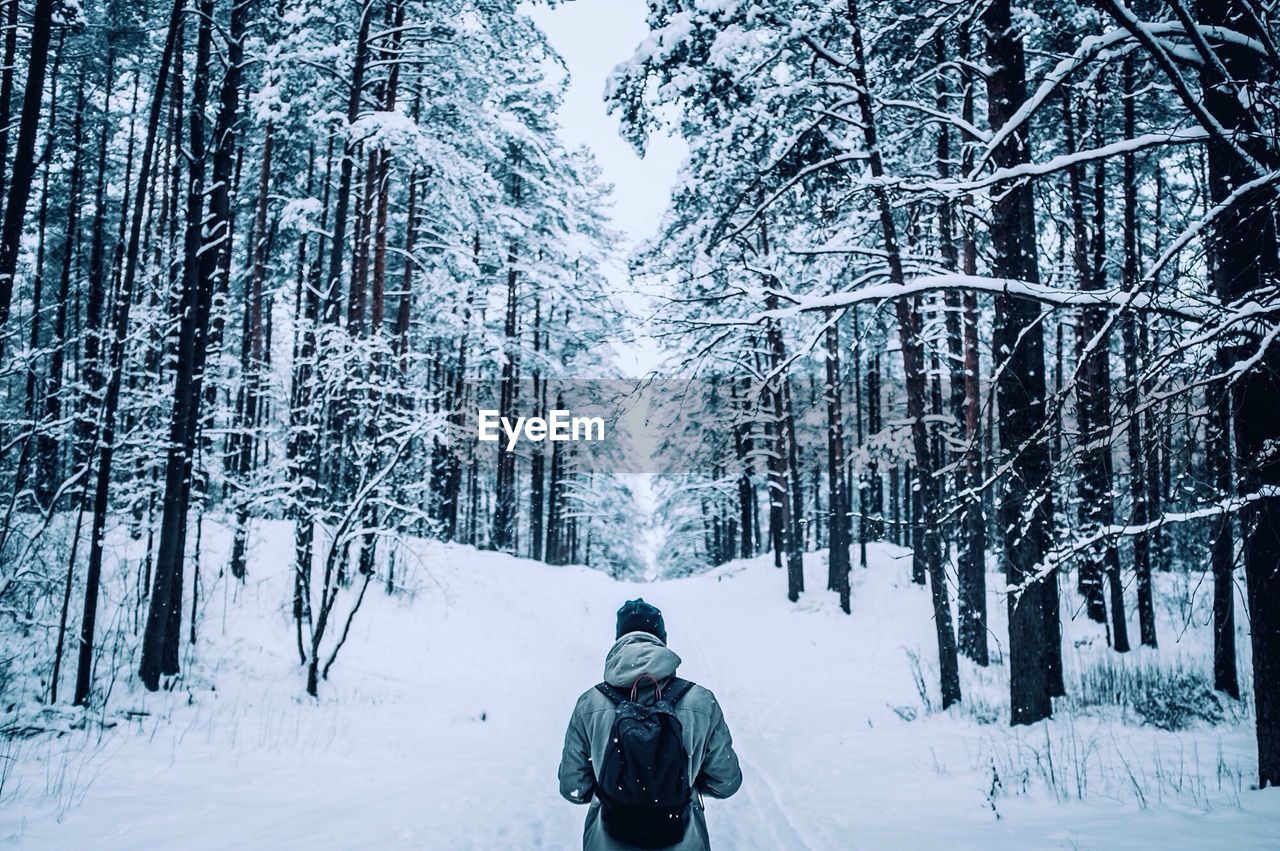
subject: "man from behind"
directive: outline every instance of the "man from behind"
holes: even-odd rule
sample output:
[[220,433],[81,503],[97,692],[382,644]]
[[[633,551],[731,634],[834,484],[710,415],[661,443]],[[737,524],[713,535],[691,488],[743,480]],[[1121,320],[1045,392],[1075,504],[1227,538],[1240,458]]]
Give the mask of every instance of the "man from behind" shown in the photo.
[[723,712],[710,690],[675,676],[682,659],[666,646],[666,631],[661,611],[641,599],[626,601],[617,613],[616,640],[606,657],[603,682],[585,692],[578,700],[567,729],[559,772],[560,792],[570,802],[589,805],[583,839],[585,851],[628,851],[635,848],[706,851],[710,846],[703,806],[704,797],[727,798],[737,791],[743,779]]

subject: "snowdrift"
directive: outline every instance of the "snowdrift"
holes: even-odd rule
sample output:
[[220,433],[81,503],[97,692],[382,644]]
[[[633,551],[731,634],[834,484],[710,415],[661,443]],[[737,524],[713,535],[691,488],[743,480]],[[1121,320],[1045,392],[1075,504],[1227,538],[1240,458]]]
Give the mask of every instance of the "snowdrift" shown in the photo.
[[[868,567],[853,569],[853,615],[843,616],[825,587],[825,553],[808,556],[805,594],[797,606],[785,601],[785,578],[766,555],[685,579],[644,585],[621,583],[582,567],[557,567],[435,542],[407,542],[398,562],[407,590],[391,596],[373,587],[318,701],[305,697],[289,615],[291,531],[282,523],[257,527],[248,580],[207,579],[198,642],[174,691],[148,696],[123,677],[115,684],[105,721],[5,743],[0,839],[22,848],[315,848],[566,849],[578,845],[584,811],[559,799],[554,778],[565,723],[579,693],[598,681],[620,602],[640,595],[665,610],[670,646],[684,658],[681,674],[716,691],[734,735],[747,779],[737,798],[707,804],[712,840],[723,849],[974,847],[1274,847],[1280,836],[1280,793],[1249,789],[1256,759],[1248,710],[1232,707],[1159,726],[1159,715],[1078,694],[1202,670],[1209,664],[1208,636],[1193,588],[1173,575],[1159,577],[1163,648],[1114,658],[1097,626],[1065,615],[1069,696],[1051,722],[1010,730],[1000,648],[1004,632],[1003,599],[991,596],[993,667],[963,666],[964,706],[938,713],[928,592],[910,582],[910,553],[884,544],[871,547]],[[205,531],[204,576],[215,578],[230,540],[212,523]]]

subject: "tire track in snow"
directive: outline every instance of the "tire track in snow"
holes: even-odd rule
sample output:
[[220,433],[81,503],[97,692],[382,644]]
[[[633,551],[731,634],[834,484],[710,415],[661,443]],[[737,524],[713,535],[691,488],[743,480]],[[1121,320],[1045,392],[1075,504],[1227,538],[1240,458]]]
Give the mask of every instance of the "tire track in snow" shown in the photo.
[[[737,750],[740,763],[748,769],[748,776],[744,778],[743,788],[753,805],[751,811],[761,816],[760,820],[774,841],[770,848],[804,849],[811,851],[815,846],[791,817],[778,792],[770,773],[762,769],[759,763],[744,753],[739,746]],[[762,717],[766,724],[774,720],[781,712],[795,703],[797,694],[792,690],[784,689],[778,698],[765,707]],[[712,666],[705,650],[705,643],[696,628],[687,633],[701,669],[711,670]],[[742,717],[756,721],[758,726],[762,716],[749,706],[741,706]],[[753,783],[748,782],[753,776],[763,783],[766,795],[759,795]],[[777,815],[776,819],[766,814],[770,811]]]
[[[763,819],[778,840],[777,848],[801,848],[811,851],[816,846],[791,817],[788,809],[781,799],[770,772],[764,771],[756,760],[739,753],[740,762],[750,769],[751,774],[762,780],[768,799],[768,806],[779,816],[778,820],[767,818]],[[793,841],[785,841],[776,828],[784,825]],[[760,801],[761,797],[752,792],[748,795],[753,802]]]

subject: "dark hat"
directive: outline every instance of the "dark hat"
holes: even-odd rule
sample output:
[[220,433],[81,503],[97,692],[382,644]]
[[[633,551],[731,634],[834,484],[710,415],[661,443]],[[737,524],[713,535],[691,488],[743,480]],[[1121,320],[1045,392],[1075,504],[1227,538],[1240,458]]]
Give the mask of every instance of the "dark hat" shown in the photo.
[[617,612],[617,639],[628,633],[640,631],[649,633],[655,636],[665,644],[667,636],[661,611],[641,598],[624,602]]

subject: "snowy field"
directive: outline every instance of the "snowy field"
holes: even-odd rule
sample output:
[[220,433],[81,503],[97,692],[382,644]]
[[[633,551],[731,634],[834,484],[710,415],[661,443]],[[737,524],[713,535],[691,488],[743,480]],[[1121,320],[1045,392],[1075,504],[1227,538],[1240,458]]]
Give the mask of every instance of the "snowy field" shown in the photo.
[[[584,811],[559,799],[554,778],[565,724],[578,694],[598,681],[620,602],[641,595],[665,610],[670,646],[685,659],[680,673],[716,691],[736,740],[746,780],[737,798],[707,804],[712,841],[721,849],[1257,847],[1280,846],[1280,793],[1251,790],[1256,765],[1251,723],[1229,708],[1223,721],[1168,733],[1116,708],[1084,711],[1061,702],[1054,721],[1016,730],[1007,727],[1001,666],[981,672],[963,662],[964,708],[932,712],[937,703],[928,592],[909,583],[910,560],[892,546],[873,547],[869,569],[855,568],[852,617],[842,616],[825,588],[823,554],[808,556],[807,593],[796,607],[784,600],[785,580],[767,557],[736,562],[699,577],[644,586],[620,583],[585,568],[560,568],[451,545],[421,542],[407,558],[409,592],[392,597],[373,587],[318,703],[304,697],[287,606],[291,536],[282,524],[259,527],[247,585],[218,580],[207,589],[199,651],[180,690],[150,697],[119,681],[110,702],[115,727],[8,741],[0,813],[0,846],[28,848],[315,848],[566,849],[578,845]],[[1202,668],[1210,663],[1200,593],[1163,575],[1160,664]],[[1067,623],[1068,688],[1110,654],[1096,628],[1077,619]],[[225,564],[225,537],[216,527],[206,530],[206,565]],[[993,650],[1004,640],[1003,601],[991,597]],[[1157,658],[1136,650],[1109,670],[1143,669]],[[1180,602],[1196,594],[1190,625]],[[227,660],[210,669],[199,658]]]

